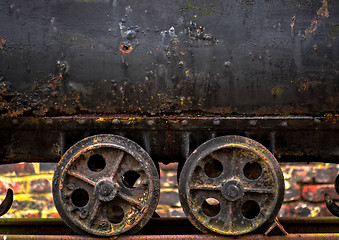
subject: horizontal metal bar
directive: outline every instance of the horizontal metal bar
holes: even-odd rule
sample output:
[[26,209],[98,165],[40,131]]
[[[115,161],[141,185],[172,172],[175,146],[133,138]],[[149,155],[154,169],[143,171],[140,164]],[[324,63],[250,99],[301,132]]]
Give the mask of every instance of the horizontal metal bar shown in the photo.
[[339,129],[338,116],[330,116],[326,117],[322,116],[317,117],[309,116],[267,116],[263,117],[253,116],[248,117],[242,116],[203,116],[195,115],[173,116],[169,115],[165,116],[156,116],[152,117],[135,115],[106,115],[102,116],[90,115],[78,115],[74,116],[48,117],[20,117],[14,118],[0,117],[0,129],[23,129],[74,130],[88,129],[89,125],[93,129],[102,129],[106,127],[110,129],[125,127],[142,130],[158,130],[162,128],[181,131],[198,129],[196,130],[209,129],[212,127],[217,130],[220,129],[267,129],[308,129],[312,127],[319,129]]
[[[12,219],[0,218],[0,235],[15,235],[17,236],[22,235],[77,235],[60,219]],[[329,217],[325,218],[279,218],[279,221],[287,232],[291,234],[305,234],[328,233],[339,233],[339,218]],[[149,222],[138,234],[147,236],[152,235],[183,235],[187,234],[192,235],[200,235],[201,233],[191,224],[187,218],[152,218]],[[281,231],[275,227],[269,235],[281,235]]]
[[[202,240],[229,240],[233,239],[242,240],[290,240],[296,239],[313,240],[339,240],[339,234],[290,234],[286,236],[275,236],[253,235],[247,235],[239,237],[212,235],[200,234],[198,235],[145,235],[117,236],[106,238],[104,239],[115,240],[150,240],[148,239],[157,240],[185,240],[189,239]],[[103,238],[88,236],[83,236],[77,235],[73,236],[67,235],[40,235],[42,236],[34,235],[3,235],[3,239],[14,240],[51,240],[80,240],[99,239],[103,239]]]

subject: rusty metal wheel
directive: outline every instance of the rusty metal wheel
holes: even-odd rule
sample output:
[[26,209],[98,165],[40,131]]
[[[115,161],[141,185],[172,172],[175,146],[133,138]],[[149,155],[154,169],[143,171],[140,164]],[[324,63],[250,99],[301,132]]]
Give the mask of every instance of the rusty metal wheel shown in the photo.
[[227,235],[240,235],[254,231],[268,226],[275,218],[282,204],[284,192],[284,181],[282,172],[274,156],[263,146],[257,142],[251,139],[239,136],[225,136],[212,139],[199,146],[188,158],[181,172],[179,183],[179,195],[183,210],[191,222],[201,231],[207,233],[217,233]]
[[81,234],[89,233],[100,236],[108,236],[126,233],[131,234],[136,232],[142,228],[152,216],[158,202],[160,190],[159,183],[159,176],[156,167],[148,154],[138,145],[134,142],[130,140],[120,136],[106,134],[93,136],[82,140],[75,144],[64,154],[55,171],[53,182],[53,194],[55,205],[61,217],[72,229]]

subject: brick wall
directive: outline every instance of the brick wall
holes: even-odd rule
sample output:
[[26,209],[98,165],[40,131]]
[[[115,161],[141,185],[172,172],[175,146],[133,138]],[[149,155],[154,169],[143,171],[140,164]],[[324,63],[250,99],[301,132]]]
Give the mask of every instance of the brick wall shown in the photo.
[[59,216],[54,206],[52,193],[51,191],[52,181],[55,164],[25,163],[19,163],[21,164],[0,165],[0,196],[1,202],[5,197],[5,195],[8,188],[14,189],[14,199],[12,207],[8,213],[4,215],[4,217],[19,218],[40,218],[38,217],[46,218],[50,217],[53,218]]
[[[302,163],[294,164],[289,164],[283,163],[281,166],[284,174],[286,190],[284,203],[279,214],[280,217],[291,217],[300,216],[305,217],[332,216],[325,206],[323,197],[326,192],[334,199],[339,200],[339,195],[335,192],[333,184],[336,177],[339,172],[339,164],[326,164],[316,163],[306,164]],[[4,217],[16,217],[23,218],[40,217],[44,218],[53,217],[60,217],[54,207],[51,190],[53,174],[56,163],[22,163],[18,164],[4,165],[0,166],[0,196],[1,202],[4,198],[8,187],[14,189],[14,202],[12,208]],[[178,196],[177,172],[177,164],[174,163],[166,165],[160,164],[161,188],[161,193],[157,213],[163,217],[183,217],[184,214],[181,208]]]

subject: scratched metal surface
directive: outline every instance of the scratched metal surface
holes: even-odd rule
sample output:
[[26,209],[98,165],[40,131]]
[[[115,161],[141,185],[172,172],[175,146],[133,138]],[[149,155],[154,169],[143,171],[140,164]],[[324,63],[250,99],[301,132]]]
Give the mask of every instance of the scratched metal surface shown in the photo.
[[337,111],[339,99],[337,80],[339,76],[339,2],[323,0],[274,1],[262,0],[179,0],[173,1],[121,0],[0,0],[0,115],[5,116],[37,116],[68,115],[78,113],[139,113],[143,114],[184,113],[241,114],[245,115],[298,114],[318,115]]

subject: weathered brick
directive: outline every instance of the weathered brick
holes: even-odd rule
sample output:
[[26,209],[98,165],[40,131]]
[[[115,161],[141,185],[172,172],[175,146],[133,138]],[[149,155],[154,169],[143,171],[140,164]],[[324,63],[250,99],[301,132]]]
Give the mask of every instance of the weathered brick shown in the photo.
[[312,166],[294,166],[292,167],[291,168],[291,177],[294,181],[302,183],[309,183],[313,181],[314,173]]
[[322,164],[315,169],[315,174],[314,178],[316,183],[329,183],[333,184],[334,183],[339,171],[336,164]]
[[300,187],[294,180],[295,179],[287,179],[289,180],[285,180],[285,189],[284,202],[287,202],[299,200],[301,196],[301,192]]
[[19,211],[18,214],[20,217],[21,218],[40,218],[41,216],[41,212],[35,211]]
[[53,174],[55,169],[57,165],[57,163],[40,163],[40,173],[51,173]]
[[11,188],[15,194],[23,193],[27,191],[27,183],[25,180],[18,178],[2,178],[0,182],[0,195],[5,194],[7,193],[7,189]]
[[295,202],[291,203],[287,203],[283,204],[278,215],[280,217],[320,217],[333,216],[328,210],[325,204],[326,203],[310,203],[298,202]]
[[30,184],[30,192],[33,193],[41,193],[50,192],[51,190],[51,180],[47,178],[43,178],[41,179],[36,179],[31,181]]
[[1,165],[0,171],[0,175],[30,175],[35,174],[35,170],[34,163],[18,163],[16,164],[11,164]]
[[288,204],[283,204],[283,205],[280,210],[279,215],[281,217],[310,217],[312,213],[312,209],[308,204],[302,203],[286,203]]
[[325,184],[321,185],[304,185],[302,189],[302,195],[303,199],[309,202],[324,202],[324,197],[325,193],[329,194],[330,197],[335,200],[339,200],[339,196],[336,192],[333,185]]

